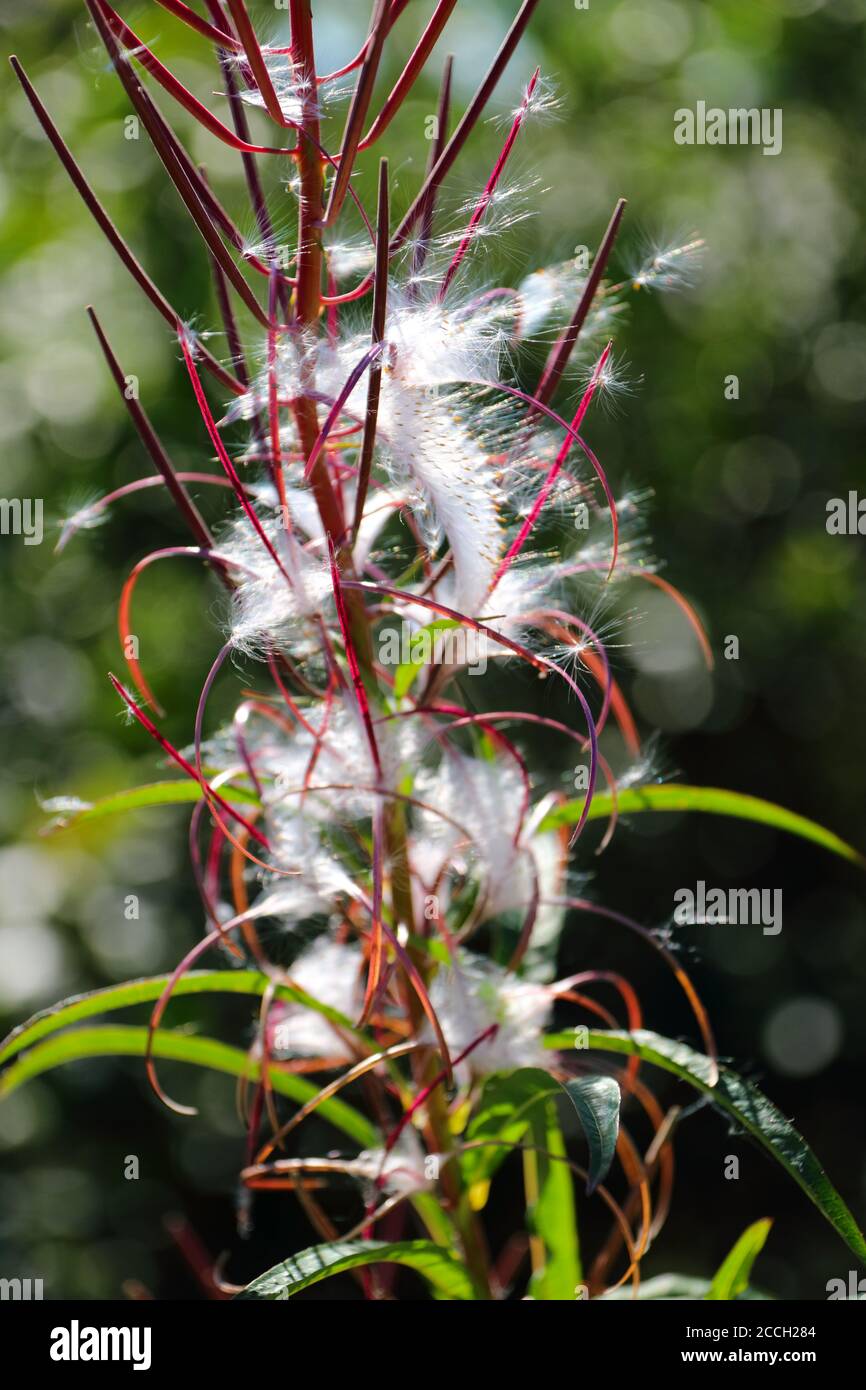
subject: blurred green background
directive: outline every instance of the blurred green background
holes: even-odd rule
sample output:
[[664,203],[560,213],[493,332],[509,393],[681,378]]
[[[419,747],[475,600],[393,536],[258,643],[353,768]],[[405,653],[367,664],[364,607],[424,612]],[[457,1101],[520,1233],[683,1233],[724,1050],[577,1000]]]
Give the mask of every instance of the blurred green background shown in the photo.
[[[528,270],[596,245],[618,195],[630,199],[613,274],[626,275],[646,241],[706,237],[705,268],[695,288],[679,296],[636,295],[617,341],[635,390],[615,417],[595,416],[588,433],[618,491],[652,489],[648,520],[666,576],[685,591],[707,621],[719,665],[710,679],[676,610],[646,586],[630,590],[621,611],[637,613],[615,665],[645,732],[661,730],[657,763],[680,780],[732,787],[783,802],[866,848],[862,538],[826,535],[826,501],[860,485],[866,397],[864,254],[866,0],[589,0],[544,0],[488,114],[507,114],[536,63],[564,98],[559,121],[528,129],[513,159],[516,177],[540,181],[530,198],[538,213],[476,259],[478,277],[516,284]],[[0,812],[0,1010],[7,1025],[69,993],[172,966],[200,933],[200,914],[188,864],[185,813],[159,811],[46,840],[39,799],[70,793],[87,798],[152,777],[158,764],[142,733],[124,725],[104,673],[121,665],[115,614],[122,578],[142,554],[187,539],[161,489],[125,501],[56,557],[57,522],[83,501],[149,472],[83,312],[93,304],[178,467],[209,467],[207,446],[170,333],[99,236],[4,64],[0,239],[5,276],[0,317],[0,428],[4,497],[44,497],[45,543],[0,539],[3,574]],[[691,929],[684,952],[715,1023],[722,1051],[756,1078],[809,1139],[861,1223],[866,1219],[866,921],[862,881],[853,868],[757,827],[667,817],[622,826],[606,856],[580,855],[594,894],[652,926],[669,917],[676,888],[697,882],[784,889],[784,931],[775,938],[741,926]],[[232,1248],[229,1278],[246,1278],[308,1239],[291,1197],[259,1201],[255,1237],[242,1248],[234,1235],[232,1191],[243,1148],[230,1082],[165,1067],[170,1090],[200,1105],[199,1120],[178,1120],[157,1106],[136,1063],[90,1062],[63,1069],[17,1093],[0,1111],[0,1274],[43,1277],[47,1297],[106,1298],[138,1279],[160,1297],[198,1297],[196,1282],[163,1225],[166,1213],[183,1212],[211,1251]],[[201,328],[218,327],[205,253],[146,139],[125,139],[127,104],[78,2],[32,0],[4,19],[4,49],[18,54],[111,215],[173,305]],[[705,1110],[680,1130],[674,1213],[644,1272],[710,1273],[742,1227],[764,1214],[777,1217],[758,1280],[780,1297],[823,1298],[827,1279],[846,1275],[852,1259],[800,1192]],[[145,669],[167,710],[166,733],[178,745],[190,741],[195,697],[220,642],[221,595],[197,566],[166,563],[149,570],[136,595],[135,622]],[[420,180],[443,54],[455,53],[455,109],[464,107],[517,4],[510,0],[463,0],[420,85],[385,138],[400,207]],[[561,968],[620,967],[638,986],[651,1028],[687,1036],[691,1025],[674,987],[638,943],[581,920],[565,936]],[[756,148],[675,146],[672,113],[701,99],[709,105],[783,108],[784,151],[773,159]],[[138,4],[122,12],[199,97],[225,115],[209,46],[156,7]],[[245,231],[254,232],[235,156],[159,96],[159,102]],[[358,49],[368,6],[323,0],[315,8],[320,71],[336,67]],[[503,133],[491,122],[480,127],[447,187],[443,208],[457,208],[485,179]],[[391,37],[376,96],[384,95],[432,7],[414,0]],[[249,1011],[197,1003],[172,1013],[241,1044],[249,1035]],[[264,39],[287,34],[285,11],[256,0],[249,7]],[[520,1217],[505,1192],[493,1209],[501,1241]],[[581,1202],[587,1246],[605,1229],[597,1211]],[[236,697],[241,677],[220,681],[213,717]],[[363,160],[357,191],[370,200],[376,153]],[[198,497],[206,516],[218,517],[225,498],[215,488]],[[274,186],[278,224],[292,234],[288,199]],[[542,746],[551,780],[567,785],[571,774]],[[741,1156],[741,1180],[724,1181],[725,1154]],[[332,146],[342,130],[342,104],[324,128]],[[724,637],[739,636],[739,661],[723,660]],[[140,1156],[140,1180],[122,1178],[128,1154]],[[140,920],[124,920],[127,895],[140,897]],[[739,400],[724,399],[727,375],[739,376]],[[335,1283],[315,1290],[320,1298],[356,1291]],[[526,702],[553,699],[526,681]],[[309,1143],[334,1143],[324,1127]]]

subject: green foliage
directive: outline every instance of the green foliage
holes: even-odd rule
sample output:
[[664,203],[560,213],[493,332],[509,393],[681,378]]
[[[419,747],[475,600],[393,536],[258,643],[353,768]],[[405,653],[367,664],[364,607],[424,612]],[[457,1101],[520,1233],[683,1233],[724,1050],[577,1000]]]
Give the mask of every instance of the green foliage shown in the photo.
[[[56,818],[53,829],[64,829],[86,822],[142,809],[195,803],[203,799],[204,793],[199,783],[191,779],[184,780],[176,779],[131,788],[113,793]],[[243,787],[233,786],[220,792],[226,800],[258,805],[258,796]]]
[[[66,1063],[94,1057],[145,1057],[149,1032],[145,1027],[101,1026],[76,1029],[39,1043],[6,1069],[0,1080],[0,1100],[5,1099],[25,1083]],[[255,1081],[261,1074],[260,1064],[240,1050],[213,1039],[160,1030],[153,1035],[153,1057],[188,1063],[220,1073]],[[375,1144],[378,1137],[376,1128],[358,1111],[337,1097],[321,1102],[318,1113],[362,1147]],[[270,1084],[276,1092],[302,1104],[316,1095],[319,1088],[307,1079],[272,1066],[269,1070]]]
[[[769,826],[811,842],[863,868],[866,862],[860,853],[837,836],[809,819],[756,797],[722,789],[668,784],[659,784],[625,789],[616,794],[616,808],[621,816],[646,812],[697,812],[735,818]],[[542,824],[544,830],[577,823],[583,808],[583,800],[573,800],[549,812]],[[594,795],[587,819],[607,819],[614,808],[613,796],[600,790]]]
[[[171,977],[165,975],[123,983],[62,1001],[15,1028],[0,1045],[0,1063],[4,1063],[42,1038],[89,1017],[159,999]],[[267,977],[256,971],[238,970],[234,971],[190,971],[181,976],[173,986],[172,995],[182,996],[211,993],[261,996],[269,984]],[[354,1031],[354,1024],[340,1012],[318,1002],[304,991],[284,985],[275,985],[274,997],[283,1001],[300,1003],[315,1010],[349,1031]]]
[[582,1276],[572,1176],[568,1163],[567,1152],[554,1100],[549,1098],[530,1111],[526,1144],[523,1148],[524,1186],[526,1198],[526,1217],[533,1268],[527,1293],[538,1301],[566,1301],[573,1298]]
[[421,1240],[388,1243],[373,1241],[342,1241],[311,1247],[287,1259],[253,1280],[239,1297],[248,1300],[286,1300],[311,1285],[337,1274],[374,1265],[393,1263],[410,1268],[424,1277],[437,1297],[454,1300],[467,1300],[473,1297],[472,1285],[462,1264],[451,1254],[433,1243]]
[[[718,1080],[713,1085],[713,1065],[710,1059],[687,1046],[645,1030],[628,1033],[589,1030],[587,1045],[590,1049],[638,1057],[673,1074],[697,1090],[781,1165],[801,1188],[860,1260],[866,1263],[866,1241],[851,1212],[829,1180],[810,1147],[793,1126],[756,1086],[726,1067],[719,1068]],[[559,1048],[567,1046],[568,1034],[556,1034],[545,1039],[548,1046]]]
[[757,1221],[748,1227],[739,1238],[717,1271],[705,1298],[711,1301],[729,1301],[742,1296],[747,1290],[753,1265],[764,1246],[772,1226],[772,1220],[766,1218]]
[[615,1155],[619,1124],[621,1096],[619,1084],[613,1077],[593,1076],[564,1081],[564,1088],[576,1111],[589,1147],[589,1163],[587,1189],[590,1194],[607,1175]]

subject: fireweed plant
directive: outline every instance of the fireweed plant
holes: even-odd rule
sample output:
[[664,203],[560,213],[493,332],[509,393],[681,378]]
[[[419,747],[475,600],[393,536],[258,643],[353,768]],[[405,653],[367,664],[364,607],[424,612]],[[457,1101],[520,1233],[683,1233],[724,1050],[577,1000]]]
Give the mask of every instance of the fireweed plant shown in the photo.
[[[191,803],[190,858],[202,905],[203,934],[168,977],[139,980],[64,1002],[17,1028],[0,1049],[3,1094],[63,1061],[94,1055],[139,1055],[157,1096],[180,1115],[196,1113],[164,1093],[158,1067],[165,1057],[235,1075],[246,1134],[237,1217],[242,1235],[255,1219],[255,1192],[284,1191],[301,1203],[316,1242],[252,1282],[243,1295],[281,1299],[330,1274],[350,1270],[367,1298],[394,1297],[396,1265],[415,1269],[438,1297],[566,1299],[631,1295],[742,1297],[770,1222],[750,1226],[713,1281],[639,1281],[640,1263],[659,1235],[671,1202],[678,1106],[663,1110],[646,1074],[660,1067],[690,1086],[786,1168],[860,1259],[865,1239],[804,1140],[753,1085],[719,1063],[708,1014],[666,937],[581,894],[577,874],[587,822],[605,822],[601,848],[610,853],[618,814],[691,809],[772,823],[858,862],[850,847],[804,818],[740,794],[660,783],[612,670],[596,620],[619,581],[654,584],[676,603],[711,665],[710,645],[690,605],[653,567],[634,521],[638,498],[618,499],[585,434],[594,410],[622,382],[611,342],[628,291],[686,284],[701,243],[657,249],[619,285],[606,274],[625,208],[620,200],[591,263],[569,262],[533,272],[516,288],[482,283],[485,241],[521,213],[518,193],[505,180],[512,150],[556,103],[540,73],[531,73],[486,183],[462,213],[443,219],[440,196],[539,3],[524,0],[466,111],[452,121],[451,59],[446,60],[426,174],[401,219],[392,218],[387,160],[380,159],[376,209],[364,208],[352,183],[357,159],[379,145],[438,43],[457,0],[439,0],[390,94],[374,102],[383,48],[407,0],[375,0],[363,48],[336,73],[317,72],[310,0],[289,0],[290,43],[262,44],[242,0],[205,0],[206,18],[179,0],[158,1],[211,52],[226,99],[221,116],[186,88],[107,0],[86,0],[93,29],[210,257],[227,351],[221,359],[170,305],[110,220],[19,63],[10,60],[38,121],[109,244],[175,335],[209,458],[196,473],[175,470],[93,311],[87,312],[153,472],[82,508],[64,524],[60,546],[137,489],[163,485],[187,526],[190,543],[154,550],[134,564],[119,601],[119,629],[129,674],[109,677],[131,720],[181,774],[95,803],[57,802],[62,825],[151,805]],[[131,621],[134,586],[151,564],[180,558],[204,564],[225,596],[228,629],[191,716],[191,746],[179,750],[160,732],[161,711],[140,664]],[[656,953],[684,992],[700,1051],[645,1030],[642,1005],[626,977],[592,966],[558,979],[557,950],[564,929],[589,913]],[[177,137],[155,98],[177,105],[240,158],[256,232],[250,242]],[[259,1001],[247,1049],[162,1026],[175,994],[243,994]],[[522,665],[568,693],[569,721],[476,698],[466,673],[494,691],[504,663]],[[492,1182],[516,1152],[525,1190],[525,1227],[496,1251],[484,1218]],[[533,725],[585,773],[576,800],[541,785],[517,739]],[[256,671],[227,728],[211,728],[208,697],[234,661]],[[591,1260],[580,1251],[575,1199],[578,1191],[607,1208],[611,1232]],[[335,1133],[326,1156],[297,1156],[297,1133],[313,1113]],[[148,1026],[66,1026],[148,1000]],[[227,516],[212,531],[188,487],[222,487]],[[616,779],[599,741],[614,723],[633,769]],[[359,1197],[353,1226],[331,1214],[330,1191],[350,1184]],[[297,226],[292,248],[278,239],[288,206]],[[545,365],[536,384],[525,379],[539,343]],[[342,101],[342,137],[326,144]],[[253,138],[253,110],[269,134]],[[213,1275],[216,1296],[233,1289]]]

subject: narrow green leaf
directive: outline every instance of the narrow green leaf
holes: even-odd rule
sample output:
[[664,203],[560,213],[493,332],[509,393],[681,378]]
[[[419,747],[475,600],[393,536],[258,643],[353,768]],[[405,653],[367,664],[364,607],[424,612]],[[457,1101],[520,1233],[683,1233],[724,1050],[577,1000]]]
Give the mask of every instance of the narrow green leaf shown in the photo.
[[[97,1055],[144,1055],[145,1028],[99,1028],[75,1031],[56,1041],[56,1051],[48,1045],[28,1053],[16,1067],[10,1067],[0,1078],[0,1100],[33,1077],[64,1062]],[[166,977],[154,977],[84,995],[38,1015],[9,1035],[0,1052],[0,1060],[4,1061],[65,1025],[112,1009],[154,1000],[162,991]],[[237,1075],[258,1076],[258,1068],[248,1068],[247,1055],[216,1041],[158,1030],[154,1050],[156,1056],[181,1060]],[[228,972],[190,972],[178,982],[176,994],[212,992],[260,995],[267,982],[265,976],[249,971]],[[377,1130],[358,1112],[337,1097],[322,1104],[317,1111],[367,1149],[381,1142]],[[412,1202],[434,1239],[447,1245],[452,1237],[449,1220],[430,1192],[415,1193]],[[275,1091],[304,1104],[318,1089],[311,1081],[271,1068],[271,1078]],[[357,1034],[354,1025],[339,1012],[319,1003],[303,992],[280,985],[276,997],[309,1005]]]
[[764,1218],[750,1225],[739,1238],[717,1271],[705,1296],[708,1301],[730,1301],[736,1299],[747,1289],[753,1264],[765,1243],[772,1225],[772,1219]]
[[410,1201],[430,1235],[436,1244],[448,1247],[453,1245],[455,1230],[453,1219],[441,1204],[439,1196],[435,1190],[417,1191],[411,1196]]
[[[80,808],[58,816],[51,828],[55,830],[63,830],[79,824],[108,816],[149,807],[194,803],[202,799],[204,794],[200,785],[191,779],[168,780],[119,791],[91,803],[85,803]],[[228,801],[259,805],[259,799],[252,790],[232,785],[222,785],[219,794]]]
[[461,624],[454,619],[438,618],[412,634],[409,640],[410,659],[400,664],[395,674],[393,691],[396,698],[401,699],[406,695],[423,667],[429,664],[434,646],[436,635],[440,632],[460,628]]
[[618,1131],[621,1094],[618,1082],[613,1077],[593,1076],[560,1083],[540,1068],[522,1068],[510,1073],[493,1075],[485,1084],[479,1103],[466,1131],[465,1143],[479,1145],[464,1154],[462,1164],[464,1180],[469,1187],[489,1181],[505,1158],[509,1149],[518,1145],[532,1122],[533,1112],[546,1099],[565,1092],[572,1102],[589,1147],[588,1191],[592,1192],[607,1174],[614,1156]]
[[[866,867],[866,858],[836,835],[810,820],[772,803],[752,796],[722,789],[672,784],[655,784],[642,787],[623,789],[617,796],[618,814],[624,815],[642,812],[683,812],[694,811],[731,817],[763,824],[793,834],[818,845],[861,867]],[[553,809],[539,825],[540,832],[577,822],[583,808],[583,799],[578,799]],[[588,819],[606,818],[611,814],[613,803],[611,793],[599,792],[593,797]]]
[[527,1196],[527,1222],[536,1251],[540,1248],[540,1264],[536,1268],[536,1258],[528,1291],[534,1299],[544,1301],[574,1301],[577,1286],[582,1279],[572,1173],[566,1161],[566,1148],[558,1120],[555,1102],[552,1097],[530,1111],[528,1137],[534,1147],[526,1147],[523,1152],[525,1189]]
[[[100,1014],[158,999],[170,978],[163,975],[126,982],[70,998],[36,1014],[31,1019],[15,1028],[0,1044],[0,1063],[4,1063],[23,1049],[69,1025]],[[267,985],[267,977],[256,971],[239,970],[235,971],[189,971],[176,982],[173,993],[177,996],[206,993],[218,993],[262,996]],[[286,986],[277,986],[274,997],[289,1002],[296,1002],[320,1013],[344,1029],[357,1033],[353,1023],[338,1011],[318,1002],[303,991]]]
[[439,1297],[457,1300],[472,1300],[473,1294],[472,1283],[464,1266],[449,1252],[429,1241],[414,1240],[390,1243],[377,1241],[342,1241],[311,1247],[293,1256],[254,1279],[238,1297],[243,1300],[287,1300],[302,1290],[333,1275],[371,1264],[394,1263],[414,1269],[425,1278]]
[[563,1082],[563,1088],[574,1106],[589,1147],[589,1159],[587,1191],[591,1194],[608,1173],[614,1157],[619,1129],[621,1098],[620,1086],[614,1078],[605,1076],[591,1076]]
[[[710,1059],[685,1045],[644,1030],[632,1033],[591,1030],[581,1035],[581,1042],[591,1049],[638,1057],[671,1073],[693,1086],[780,1163],[817,1207],[859,1259],[866,1264],[866,1241],[849,1209],[830,1182],[805,1140],[756,1086],[723,1066],[716,1086],[709,1084],[712,1071]],[[574,1033],[549,1034],[544,1046],[560,1050],[574,1045]]]
[[[679,1301],[696,1301],[706,1299],[710,1288],[710,1280],[675,1274],[662,1274],[641,1282],[637,1296],[638,1300]],[[631,1286],[626,1286],[601,1295],[601,1301],[630,1301],[635,1297]],[[748,1287],[739,1296],[739,1301],[769,1301],[771,1296]]]
[[560,1084],[541,1069],[523,1068],[510,1073],[495,1074],[486,1081],[478,1104],[465,1133],[465,1143],[480,1145],[465,1152],[460,1161],[465,1184],[470,1189],[489,1181],[507,1156],[510,1147],[516,1147],[527,1131],[531,1111],[547,1097],[556,1095],[561,1089]]
[[[0,1101],[31,1079],[65,1063],[91,1057],[134,1056],[143,1057],[146,1051],[148,1031],[145,1027],[130,1027],[117,1025],[78,1029],[47,1039],[28,1051],[8,1068],[0,1078]],[[245,1052],[213,1039],[160,1030],[154,1036],[153,1055],[158,1058],[181,1061],[227,1074],[257,1080],[260,1074],[260,1064],[252,1061]],[[318,1106],[317,1113],[367,1149],[380,1143],[378,1131],[364,1116],[336,1096]],[[271,1065],[270,1079],[275,1091],[301,1103],[318,1094],[318,1084]]]

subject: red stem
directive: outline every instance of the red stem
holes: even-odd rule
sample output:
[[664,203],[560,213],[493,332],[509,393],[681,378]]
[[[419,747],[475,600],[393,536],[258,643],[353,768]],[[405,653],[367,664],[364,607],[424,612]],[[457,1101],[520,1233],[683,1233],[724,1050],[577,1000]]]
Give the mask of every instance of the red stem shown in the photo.
[[289,124],[284,117],[253,27],[243,0],[227,0],[229,11],[241,40],[254,79],[268,112],[277,125],[284,127]]
[[590,272],[569,325],[551,351],[535,394],[542,403],[547,404],[555,392],[576,343],[584,322],[594,299],[617,235],[627,200],[619,198],[597,252]]
[[269,843],[266,837],[250,822],[243,817],[236,809],[208,784],[206,780],[161,733],[125,688],[111,672],[108,679],[137,720],[166,753],[190,776],[206,791],[207,796],[215,802],[245,829],[264,849],[269,849]]
[[457,0],[439,0],[437,7],[398,80],[366,135],[359,145],[359,149],[366,150],[383,134],[402,105],[429,57],[455,7]]
[[[123,239],[102,205],[96,197],[15,55],[10,57],[10,63],[36,116],[76,190],[113,249],[154,306],[174,330],[181,317],[161,293]],[[244,387],[233,374],[226,370],[204,346],[199,343],[198,350],[203,362],[214,377],[235,394],[244,394]]]
[[138,400],[130,396],[127,390],[127,378],[110,344],[92,307],[88,306],[87,311],[110,370],[135,427],[155,467],[164,480],[171,495],[198,544],[205,549],[211,549],[214,543],[212,535],[194,503],[178,478],[167,454]]
[[267,329],[268,320],[233,260],[226,250],[202,203],[209,198],[191,161],[184,162],[174,146],[177,142],[120,49],[101,12],[101,0],[86,0],[95,24],[125,91],[146,128],[156,151],[212,256],[218,263],[249,311]]
[[332,225],[338,217],[344,203],[357,152],[360,148],[361,134],[371,99],[387,30],[389,0],[375,0],[370,29],[370,36],[362,68],[348,112],[337,172],[331,187],[325,218],[325,225]]
[[[290,0],[293,53],[306,94],[297,158],[300,181],[296,303],[298,321],[302,326],[316,327],[322,307],[322,255],[321,234],[324,184],[316,98],[316,81],[310,0]],[[312,471],[311,482],[325,531],[338,542],[345,529],[341,512],[324,459],[320,458]],[[295,403],[295,414],[302,451],[307,459],[312,455],[319,433],[316,405],[310,395],[305,394]],[[314,387],[314,369],[311,365],[302,369],[302,387],[306,393]]]
[[214,42],[224,47],[237,51],[241,46],[234,38],[203,19],[190,8],[180,0],[156,0],[156,3],[200,34],[209,38]]
[[521,105],[486,185],[474,209],[465,233],[444,277],[437,296],[439,301],[443,300],[471,243],[475,230],[489,206],[525,118],[531,98],[538,80],[540,69],[536,68],[528,86]]
[[200,102],[189,91],[160,61],[151,50],[104,0],[98,0],[100,8],[115,37],[173,98],[194,116],[197,121],[223,142],[234,148],[252,153],[273,154],[284,154],[288,152],[285,148],[272,147],[247,144],[221,122]]
[[[389,219],[388,160],[381,159],[379,170],[376,255],[374,277],[374,298],[371,329],[371,340],[373,345],[381,344],[384,339],[387,305]],[[357,540],[365,506],[373,460],[381,385],[382,359],[381,354],[371,363],[369,379],[364,430],[358,468],[358,477],[353,527],[353,539]]]
[[[445,61],[441,83],[436,118],[437,123],[435,138],[432,143],[425,178],[427,179],[439,158],[446,142],[450,106],[452,71],[454,58],[450,53]],[[413,259],[413,277],[419,276],[425,262],[431,236],[436,204],[436,190],[431,188],[425,200],[424,208],[420,218],[420,227]]]

